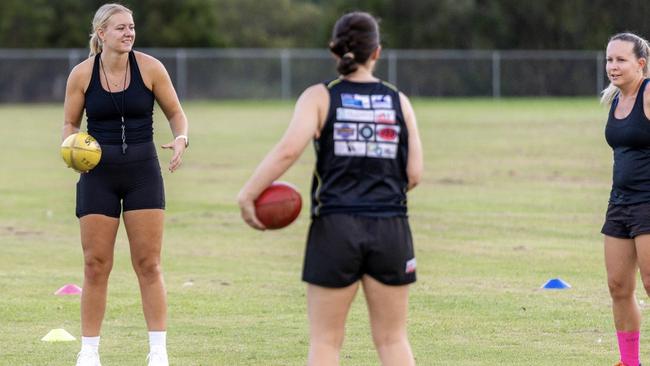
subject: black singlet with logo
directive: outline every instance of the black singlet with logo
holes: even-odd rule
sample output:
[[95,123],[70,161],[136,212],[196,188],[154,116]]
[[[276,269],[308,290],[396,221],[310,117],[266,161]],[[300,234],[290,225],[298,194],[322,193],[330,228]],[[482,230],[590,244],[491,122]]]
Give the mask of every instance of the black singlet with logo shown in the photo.
[[[130,82],[126,90],[112,93],[111,99],[111,93],[103,88],[100,81],[100,53],[95,56],[93,69],[90,83],[85,95],[85,106],[87,118],[88,132],[102,145],[118,145],[122,143],[121,134],[121,115],[118,109],[122,109],[122,101],[124,96],[125,132],[127,144],[145,143],[153,141],[153,118],[154,96],[151,90],[147,88],[142,79],[140,71],[135,58],[135,54],[131,50],[129,58]],[[122,78],[120,85],[124,82]]]
[[346,213],[367,216],[384,217],[407,216],[406,192],[408,185],[407,168],[408,152],[408,133],[401,108],[399,93],[395,87],[383,81],[363,83],[348,81],[344,79],[336,79],[325,84],[330,93],[330,106],[327,118],[318,139],[314,140],[317,161],[312,184],[312,216],[316,217],[332,213]]
[[626,118],[619,119],[614,116],[614,112],[618,103],[618,97],[615,98],[611,106],[605,132],[606,140],[613,150],[613,183],[609,201],[611,204],[626,205],[650,202],[650,122],[644,113],[643,102],[644,91],[649,79],[645,79],[640,87],[632,110]]

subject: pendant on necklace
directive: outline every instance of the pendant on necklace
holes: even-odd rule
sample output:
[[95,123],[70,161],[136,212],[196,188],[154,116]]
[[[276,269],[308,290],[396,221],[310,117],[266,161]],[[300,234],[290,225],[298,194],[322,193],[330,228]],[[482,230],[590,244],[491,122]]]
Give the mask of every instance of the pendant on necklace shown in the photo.
[[122,132],[122,154],[125,155],[128,146],[126,142],[125,129],[125,123],[124,116],[121,116],[121,120],[122,124],[121,126]]

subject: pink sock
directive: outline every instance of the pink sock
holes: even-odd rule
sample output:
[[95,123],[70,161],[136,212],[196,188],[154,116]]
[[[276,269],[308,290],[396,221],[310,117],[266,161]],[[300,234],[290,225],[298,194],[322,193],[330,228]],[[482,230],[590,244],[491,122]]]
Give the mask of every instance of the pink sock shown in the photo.
[[621,357],[621,361],[627,366],[639,366],[639,331],[623,332],[617,331],[616,334],[617,334],[619,349]]

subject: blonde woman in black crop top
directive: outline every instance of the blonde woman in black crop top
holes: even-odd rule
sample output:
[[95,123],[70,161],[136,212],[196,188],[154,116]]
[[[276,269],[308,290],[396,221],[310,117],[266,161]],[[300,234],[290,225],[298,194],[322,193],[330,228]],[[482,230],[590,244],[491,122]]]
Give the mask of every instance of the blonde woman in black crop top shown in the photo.
[[90,57],[76,66],[71,72],[67,83],[64,110],[63,139],[80,130],[84,109],[87,116],[89,130],[98,140],[102,147],[102,159],[96,168],[80,176],[77,186],[77,214],[79,218],[84,259],[84,278],[81,306],[82,348],[77,359],[77,366],[100,366],[98,350],[100,330],[105,311],[108,279],[112,268],[115,240],[121,213],[128,234],[132,262],[139,282],[150,346],[148,366],[168,366],[166,346],[167,310],[166,294],[161,269],[161,251],[165,204],[162,177],[152,136],[152,116],[154,100],[158,102],[169,122],[174,138],[171,142],[162,146],[173,151],[167,168],[172,172],[179,168],[187,143],[188,123],[168,74],[161,62],[146,54],[132,50],[135,37],[135,27],[131,11],[126,7],[115,4],[106,4],[98,9],[93,20],[90,44]]
[[606,52],[606,71],[611,84],[603,92],[602,103],[611,106],[605,131],[607,143],[612,147],[614,160],[612,186],[605,221],[601,231],[604,236],[604,254],[610,295],[612,299],[612,308],[620,356],[619,366],[638,366],[641,314],[635,294],[637,271],[639,269],[646,293],[650,293],[650,89],[647,84],[650,49],[647,41],[633,33],[620,33],[609,39]]

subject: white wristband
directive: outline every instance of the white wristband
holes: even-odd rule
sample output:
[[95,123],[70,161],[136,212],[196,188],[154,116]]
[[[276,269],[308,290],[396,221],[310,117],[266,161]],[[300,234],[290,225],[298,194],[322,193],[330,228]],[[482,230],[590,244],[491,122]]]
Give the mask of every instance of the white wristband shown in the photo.
[[179,135],[175,137],[175,141],[179,139],[184,139],[185,141],[185,147],[188,147],[189,143],[187,135]]

